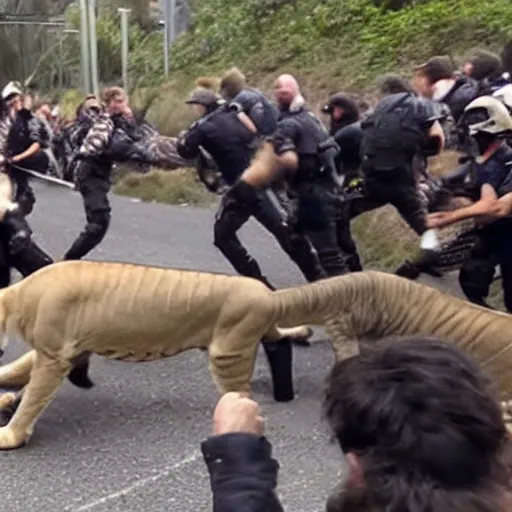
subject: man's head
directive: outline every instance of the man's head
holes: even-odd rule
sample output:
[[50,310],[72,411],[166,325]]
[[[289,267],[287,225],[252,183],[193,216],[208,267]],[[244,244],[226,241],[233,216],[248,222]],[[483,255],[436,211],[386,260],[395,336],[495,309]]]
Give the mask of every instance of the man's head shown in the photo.
[[76,110],[76,117],[79,117],[83,111],[86,111],[98,114],[101,110],[101,106],[98,100],[95,95],[89,93],[84,99],[78,106]]
[[348,464],[349,475],[345,492],[331,501],[330,510],[342,512],[361,510],[376,512],[386,511],[393,502],[395,510],[430,510],[434,512],[478,512],[487,511],[506,512],[499,504],[508,491],[508,474],[500,459],[507,437],[500,405],[491,381],[478,364],[455,347],[436,340],[420,338],[412,338],[405,340],[383,340],[356,356],[336,364],[329,375],[324,403],[326,416]]
[[199,86],[194,89],[185,103],[191,105],[198,118],[216,109],[219,104],[221,97],[209,88]]
[[10,111],[16,112],[24,108],[24,101],[22,87],[20,83],[12,81],[6,85],[2,91],[2,99],[5,103]]
[[467,136],[471,137],[476,144],[480,155],[484,154],[490,146],[494,144],[498,139],[509,138],[512,134],[512,118],[506,106],[497,98],[490,96],[482,96],[477,98],[467,105],[459,122]]
[[220,83],[220,94],[226,101],[230,101],[238,95],[242,91],[246,88],[247,84],[245,75],[236,67],[231,67],[223,76]]
[[408,92],[413,94],[414,89],[408,80],[397,74],[392,73],[388,73],[379,77],[376,81],[379,91],[382,96]]
[[463,73],[468,76],[480,81],[486,78],[493,79],[498,78],[503,72],[503,68],[500,56],[492,52],[483,49],[479,49],[472,52],[466,59],[463,66]]
[[47,121],[51,121],[53,119],[51,106],[49,102],[39,101],[34,106],[34,111],[36,115],[37,116],[46,119]]
[[122,115],[126,108],[128,104],[128,100],[127,96],[125,92],[122,88],[118,87],[109,87],[104,90],[102,96],[102,100],[105,107],[106,112],[111,115]]
[[417,93],[425,97],[430,98],[433,96],[434,90],[433,85],[440,80],[453,79],[455,75],[455,67],[452,60],[449,56],[437,56],[433,57],[423,64],[413,69],[415,73],[413,80],[413,86]]
[[344,93],[338,93],[331,96],[327,104],[322,107],[322,112],[330,116],[331,125],[335,126],[338,129],[352,123],[357,122],[360,116],[359,108],[357,102]]
[[281,74],[276,80],[274,84],[274,96],[277,103],[282,110],[287,110],[298,97],[301,96],[300,88],[296,79],[291,74]]

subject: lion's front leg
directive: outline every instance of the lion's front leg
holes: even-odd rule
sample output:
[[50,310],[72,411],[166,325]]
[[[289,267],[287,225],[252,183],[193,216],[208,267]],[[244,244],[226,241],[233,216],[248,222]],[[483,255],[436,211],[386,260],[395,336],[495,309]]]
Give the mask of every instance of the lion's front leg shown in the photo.
[[245,338],[245,346],[241,346],[240,339],[244,339],[235,334],[233,329],[231,333],[219,334],[215,336],[209,348],[209,368],[211,375],[218,390],[222,394],[229,392],[238,392],[250,394],[251,390],[251,379],[253,374],[259,340],[255,340],[252,344],[247,344],[247,338]]
[[24,386],[28,384],[33,365],[36,358],[36,350],[31,350],[14,361],[4,366],[0,367],[0,386],[7,387],[15,387]]
[[0,428],[0,450],[19,448],[27,442],[32,434],[35,423],[44,410],[49,404],[71,368],[71,362],[54,359],[40,353],[37,353],[28,385],[23,392],[20,404],[8,425]]

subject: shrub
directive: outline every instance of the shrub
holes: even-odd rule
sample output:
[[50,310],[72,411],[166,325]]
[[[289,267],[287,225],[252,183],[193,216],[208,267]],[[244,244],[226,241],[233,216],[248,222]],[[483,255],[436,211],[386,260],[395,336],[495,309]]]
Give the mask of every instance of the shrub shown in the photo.
[[184,169],[177,171],[171,171],[153,170],[147,174],[133,173],[128,173],[120,177],[114,187],[114,192],[120,195],[131,197],[138,198],[146,202],[157,202],[171,204],[185,204],[197,206],[206,205],[213,203],[217,197],[212,194],[207,192],[203,186],[199,183],[192,170]]

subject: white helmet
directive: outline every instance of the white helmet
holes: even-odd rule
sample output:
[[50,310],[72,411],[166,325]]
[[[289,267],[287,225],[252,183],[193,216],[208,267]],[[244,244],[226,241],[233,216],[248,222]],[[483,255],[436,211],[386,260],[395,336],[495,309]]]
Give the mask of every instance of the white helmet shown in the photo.
[[498,99],[512,112],[512,84],[508,84],[500,88],[493,93],[493,97]]
[[490,96],[482,96],[477,98],[467,105],[464,111],[463,118],[464,125],[467,126],[470,136],[474,136],[478,133],[486,133],[496,135],[508,134],[512,133],[512,118],[504,104],[497,98]]
[[22,95],[22,87],[20,83],[15,81],[11,81],[6,85],[2,91],[2,98],[3,100],[7,100],[14,96],[18,95]]

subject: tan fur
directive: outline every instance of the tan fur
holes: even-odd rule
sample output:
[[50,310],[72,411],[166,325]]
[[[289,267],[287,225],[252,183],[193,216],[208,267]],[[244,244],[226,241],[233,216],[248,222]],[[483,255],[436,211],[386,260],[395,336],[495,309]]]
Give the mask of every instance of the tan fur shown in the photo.
[[0,428],[0,449],[16,448],[28,440],[37,419],[51,400],[64,379],[69,373],[76,358],[87,352],[113,359],[136,362],[151,361],[173,356],[193,348],[208,348],[210,371],[220,393],[231,391],[250,392],[250,382],[260,339],[277,340],[286,336],[308,336],[311,332],[305,327],[279,329],[273,320],[272,292],[259,281],[243,277],[124,264],[83,261],[68,261],[48,266],[0,292],[0,327],[10,335],[16,334],[35,350],[0,369],[0,385],[26,385],[20,405],[7,427]]
[[295,170],[297,163],[297,155],[293,152],[289,151],[280,156],[276,155],[271,143],[265,142],[254,156],[250,164],[243,172],[240,179],[258,189],[264,188],[277,181],[283,178],[286,171]]
[[[512,379],[509,368],[512,357],[512,316],[478,307],[432,288],[392,275],[374,271],[360,272],[274,292],[258,281],[244,277],[147,267],[122,263],[77,261],[58,263],[44,268],[18,283],[0,292],[0,327],[16,332],[35,350],[3,368],[0,374],[0,386],[15,380],[26,386],[20,406],[7,426],[0,429],[0,449],[15,448],[28,441],[37,419],[51,400],[70,369],[74,358],[86,352],[126,361],[150,361],[172,356],[193,348],[209,347],[209,370],[220,393],[235,391],[250,393],[250,385],[258,344],[261,338],[275,339],[302,330],[293,326],[301,324],[326,325],[337,360],[357,354],[359,341],[374,341],[393,335],[417,335],[434,336],[454,343],[480,361],[494,378],[504,401],[512,400]],[[27,382],[27,367],[32,370]]]

